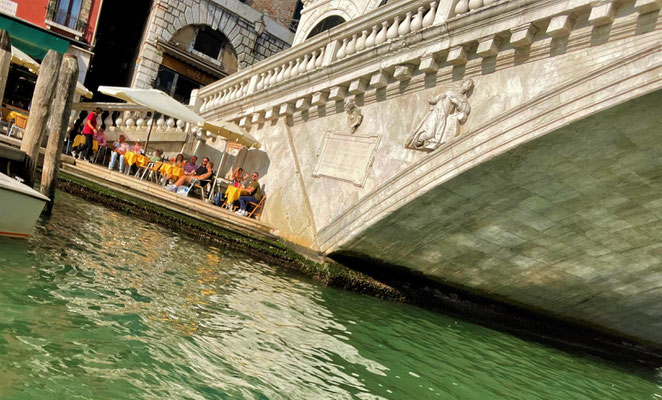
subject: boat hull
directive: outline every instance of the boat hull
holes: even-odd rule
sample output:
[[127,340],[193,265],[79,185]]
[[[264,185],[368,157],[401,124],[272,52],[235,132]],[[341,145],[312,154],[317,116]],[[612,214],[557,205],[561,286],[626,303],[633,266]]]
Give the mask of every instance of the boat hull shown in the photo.
[[36,198],[22,193],[3,188],[0,188],[0,236],[4,236],[26,238],[30,236],[31,231],[46,203],[45,200]]

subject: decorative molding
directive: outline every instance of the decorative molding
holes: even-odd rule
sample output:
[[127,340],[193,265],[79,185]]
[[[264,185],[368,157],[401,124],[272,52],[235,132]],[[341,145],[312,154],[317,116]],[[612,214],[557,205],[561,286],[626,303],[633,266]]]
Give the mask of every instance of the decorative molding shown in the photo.
[[662,8],[662,0],[637,0],[634,6],[640,14],[643,14],[659,10]]
[[478,47],[476,52],[480,57],[485,58],[494,56],[498,53],[501,41],[501,39],[495,35],[492,35],[479,39],[478,43]]
[[330,89],[330,92],[328,98],[331,100],[340,101],[344,100],[345,97],[347,97],[347,91],[346,87],[342,86],[335,86]]
[[366,81],[363,79],[359,79],[352,81],[349,86],[348,92],[354,95],[361,94],[365,93],[367,86]]
[[378,89],[381,88],[388,86],[388,75],[385,71],[381,70],[371,76],[370,82],[370,86],[371,86]]
[[406,64],[404,65],[399,65],[395,67],[395,70],[393,75],[396,80],[400,81],[406,81],[411,79],[413,75],[415,69],[415,65]]
[[533,42],[534,36],[537,30],[532,23],[528,23],[515,28],[513,28],[509,31],[511,32],[510,43],[515,47],[524,47],[529,45]]
[[436,73],[440,67],[439,63],[436,58],[433,54],[429,54],[422,57],[419,65],[419,69],[425,73]]
[[613,2],[610,0],[598,4],[592,7],[589,18],[588,19],[589,23],[595,26],[600,26],[612,23],[615,17],[615,9]]
[[295,108],[298,110],[304,110],[309,108],[310,106],[310,100],[308,97],[304,97],[297,100],[295,104]]
[[278,115],[279,115],[277,107],[269,107],[265,112],[265,117],[264,115],[265,120],[274,120],[278,119]]
[[259,111],[252,114],[251,122],[254,124],[259,124],[263,122],[264,122],[264,113],[263,111]]
[[450,49],[446,61],[450,64],[456,66],[462,65],[466,64],[467,60],[467,54],[466,49],[462,46],[457,46]]
[[251,116],[243,116],[239,121],[238,126],[244,128],[249,128],[251,125]]
[[326,104],[328,100],[329,94],[328,92],[316,92],[312,95],[312,99],[311,103],[314,105],[318,106]]
[[565,14],[556,16],[551,19],[546,32],[549,35],[553,37],[559,37],[568,36],[572,29],[572,19],[569,14]]
[[279,116],[289,116],[293,115],[295,111],[294,106],[292,103],[285,103],[280,106],[279,112]]

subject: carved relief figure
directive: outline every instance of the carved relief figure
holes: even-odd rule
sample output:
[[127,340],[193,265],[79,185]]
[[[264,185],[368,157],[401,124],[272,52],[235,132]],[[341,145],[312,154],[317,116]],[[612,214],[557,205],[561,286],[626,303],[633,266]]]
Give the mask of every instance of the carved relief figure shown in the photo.
[[474,84],[471,78],[463,81],[459,89],[450,89],[438,96],[428,99],[431,106],[430,110],[404,144],[408,148],[426,150],[434,150],[447,141],[459,135],[461,125],[467,121],[471,108],[468,101],[468,97],[473,88]]
[[361,124],[363,120],[363,116],[360,110],[352,99],[346,99],[345,102],[348,123],[350,128],[350,133],[354,134],[357,129]]

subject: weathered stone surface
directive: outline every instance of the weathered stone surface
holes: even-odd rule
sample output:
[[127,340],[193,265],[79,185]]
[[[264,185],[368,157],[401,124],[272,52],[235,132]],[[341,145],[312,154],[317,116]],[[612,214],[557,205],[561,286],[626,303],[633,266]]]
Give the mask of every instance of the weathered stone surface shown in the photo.
[[[404,266],[431,276],[516,303],[596,324],[659,344],[662,340],[662,332],[656,324],[662,321],[662,308],[651,309],[647,306],[659,300],[662,279],[659,270],[662,260],[662,204],[658,196],[662,189],[662,144],[659,140],[657,126],[662,123],[662,90],[565,127],[472,169],[410,202],[343,245],[338,251],[378,258],[391,264]],[[638,314],[637,323],[629,323],[628,315]],[[397,247],[384,247],[384,243],[397,243]]]

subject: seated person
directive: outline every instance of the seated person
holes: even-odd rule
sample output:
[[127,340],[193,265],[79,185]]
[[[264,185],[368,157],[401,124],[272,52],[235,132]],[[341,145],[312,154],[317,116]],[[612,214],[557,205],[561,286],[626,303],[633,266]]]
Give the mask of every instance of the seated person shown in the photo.
[[163,160],[163,152],[161,149],[157,149],[155,153],[150,158],[151,161],[154,162],[162,162]]
[[119,172],[123,172],[124,158],[125,153],[129,150],[129,146],[126,140],[126,136],[120,133],[118,140],[113,143],[113,150],[110,163],[108,168],[111,170],[113,169],[118,158],[119,158]]
[[100,127],[97,131],[97,132],[92,139],[97,141],[98,147],[97,153],[101,152],[101,156],[106,151],[107,145],[107,139],[105,135],[105,131],[103,127]]
[[74,141],[77,135],[82,134],[82,125],[79,123],[75,123],[72,127],[68,132],[67,145],[65,154],[73,154],[70,152],[74,151],[73,144]]
[[192,175],[184,175],[177,180],[174,184],[169,186],[167,189],[171,191],[176,192],[179,187],[187,183],[198,181],[202,186],[212,178],[213,172],[213,163],[211,163],[207,157],[202,158],[202,163],[200,167],[198,167]]
[[246,187],[246,188],[242,190],[242,194],[237,201],[239,204],[239,209],[236,214],[244,216],[248,216],[248,213],[246,209],[247,203],[250,202],[259,203],[263,196],[264,195],[258,182],[259,173],[253,172],[251,176],[252,180]]
[[248,178],[248,174],[244,173],[244,168],[238,167],[230,174],[226,175],[229,179],[231,181],[222,197],[218,196],[215,200],[215,204],[220,206],[226,203],[225,205],[228,209],[232,209],[231,205],[227,201],[229,195],[232,188],[244,188],[243,182]]
[[142,149],[140,141],[136,141],[134,145],[131,149],[131,151],[137,154],[143,154],[143,149]]
[[197,156],[193,155],[191,158],[184,166],[184,174],[187,175],[193,175],[196,171],[198,169],[197,162]]
[[239,167],[240,168],[235,169],[232,174],[230,178],[231,184],[236,187],[240,187],[241,185],[243,188],[243,182],[248,178],[248,174],[244,172],[243,168]]
[[[183,155],[181,153],[176,156],[176,158],[170,163],[174,166],[178,166],[182,167],[185,163]],[[164,179],[164,185],[170,181],[173,177],[172,173],[168,173],[170,174],[165,174]]]
[[150,162],[153,164],[150,168],[150,169],[157,172],[163,163],[163,152],[161,149],[157,149],[155,153],[148,158],[150,158]]

